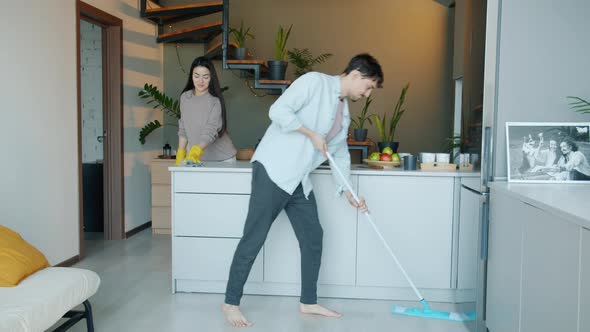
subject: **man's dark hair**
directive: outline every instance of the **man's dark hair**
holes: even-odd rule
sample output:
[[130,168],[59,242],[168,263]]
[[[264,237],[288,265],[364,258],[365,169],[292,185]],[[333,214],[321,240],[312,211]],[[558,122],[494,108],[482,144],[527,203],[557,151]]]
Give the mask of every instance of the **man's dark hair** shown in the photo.
[[364,54],[359,54],[353,57],[345,69],[343,73],[347,75],[354,70],[358,70],[363,77],[375,79],[377,80],[377,87],[381,88],[384,78],[382,70],[380,65],[376,59],[372,56],[367,53],[362,53]]

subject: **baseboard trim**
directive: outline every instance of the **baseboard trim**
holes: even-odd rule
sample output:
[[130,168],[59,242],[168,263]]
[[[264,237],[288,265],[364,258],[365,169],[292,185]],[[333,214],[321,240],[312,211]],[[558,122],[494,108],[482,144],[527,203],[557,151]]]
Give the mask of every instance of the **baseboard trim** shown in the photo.
[[134,235],[152,226],[152,221],[149,221],[125,233],[127,239]]
[[56,267],[69,267],[79,262],[80,260],[80,256],[78,255],[75,256],[70,258],[64,261],[54,265]]

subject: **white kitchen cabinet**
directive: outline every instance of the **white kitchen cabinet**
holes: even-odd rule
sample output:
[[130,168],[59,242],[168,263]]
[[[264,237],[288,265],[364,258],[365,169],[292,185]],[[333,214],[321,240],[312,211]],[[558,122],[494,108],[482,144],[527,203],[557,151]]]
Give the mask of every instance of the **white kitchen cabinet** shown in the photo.
[[580,332],[585,331],[590,331],[590,230],[583,227],[582,232],[581,268],[581,280],[586,282],[581,282],[580,303]]
[[458,251],[458,271],[457,288],[462,289],[476,289],[477,266],[479,255],[477,248],[478,240],[478,228],[480,220],[480,200],[481,196],[479,194],[462,187],[460,191],[459,225],[458,240],[459,244]]
[[[173,188],[172,241],[172,266],[173,292],[200,290],[211,288],[218,291],[223,289],[228,276],[235,249],[243,232],[243,227],[248,209],[251,173],[242,172],[218,173],[174,172],[172,184]],[[261,282],[263,278],[263,248],[254,263],[246,285],[256,282]],[[199,281],[200,285],[193,282]]]
[[487,291],[486,324],[490,332],[514,332],[519,331],[519,314],[521,306],[520,298],[522,257],[521,252],[522,238],[524,221],[527,217],[527,212],[521,203],[503,195],[491,195],[490,202],[489,239],[487,279]]
[[[355,262],[354,258],[356,254],[356,231],[357,211],[351,207],[345,197],[340,197],[335,195],[337,187],[330,174],[313,174],[311,178],[314,188],[320,222],[324,231],[322,261],[319,277],[318,284],[341,285],[355,285]],[[273,224],[265,243],[264,270],[264,281],[282,283],[300,283],[300,252],[298,242],[285,212],[283,210]],[[357,180],[358,176],[353,176],[353,181]]]
[[524,220],[522,254],[522,279],[521,332],[558,331],[577,331],[580,245],[580,227],[572,223],[562,220],[535,207],[522,203],[527,212],[527,216]]
[[227,194],[223,195],[217,194],[177,193],[175,196],[175,205],[177,208],[175,215],[175,221],[174,235],[189,236],[240,238],[242,237],[250,195],[243,195]]
[[[568,213],[534,201],[525,196],[517,195],[505,186],[492,186],[490,212],[489,246],[487,284],[487,313],[486,324],[490,332],[518,331],[523,332],[556,331],[579,332],[588,331],[589,302],[590,294],[589,290],[590,278],[589,272],[590,248],[588,230],[566,217]],[[536,188],[529,195],[541,197]],[[524,187],[514,186],[514,191]]]
[[[376,225],[418,288],[450,288],[454,182],[452,177],[400,177],[360,176],[359,181],[359,194],[365,198],[374,221]],[[408,283],[363,215],[359,215],[357,262],[357,285],[362,286],[395,287],[409,287]]]
[[[173,244],[173,250],[175,254],[173,257],[173,263],[176,279],[180,279],[208,281],[227,281],[232,260],[239,239],[235,239],[198,237],[177,237]],[[261,282],[263,277],[263,267],[262,262],[263,250],[261,250],[253,265],[248,278],[248,282]]]
[[227,172],[180,172],[176,174],[175,183],[175,192],[180,193],[189,193],[197,191],[199,193],[235,194],[245,194],[249,195],[251,192],[251,173],[237,172],[233,173]]

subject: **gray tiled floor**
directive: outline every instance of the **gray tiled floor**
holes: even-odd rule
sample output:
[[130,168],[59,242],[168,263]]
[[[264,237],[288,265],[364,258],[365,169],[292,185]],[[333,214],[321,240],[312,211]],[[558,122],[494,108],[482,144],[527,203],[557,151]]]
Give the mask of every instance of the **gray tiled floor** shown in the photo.
[[[219,309],[224,297],[220,294],[171,294],[170,267],[170,237],[165,235],[152,235],[149,229],[123,241],[86,240],[86,257],[75,266],[96,271],[101,276],[101,285],[96,295],[90,299],[93,306],[96,331],[236,331],[226,323]],[[342,319],[331,319],[298,314],[298,297],[264,296],[245,296],[242,302],[243,310],[249,319],[255,322],[255,326],[244,330],[273,332],[284,331],[372,331],[394,331],[398,332],[413,331],[456,332],[473,330],[473,324],[392,315],[390,312],[392,301],[336,299],[320,299],[320,303],[345,314]],[[462,308],[444,304],[433,304],[438,310],[459,310]],[[70,331],[86,331],[84,322],[80,322]],[[396,303],[408,306],[418,306],[418,303]]]

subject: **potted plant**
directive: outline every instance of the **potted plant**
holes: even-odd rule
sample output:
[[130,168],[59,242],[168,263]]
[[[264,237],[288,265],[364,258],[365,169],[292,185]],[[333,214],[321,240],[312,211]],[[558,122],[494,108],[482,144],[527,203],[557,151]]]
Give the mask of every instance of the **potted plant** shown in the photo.
[[245,47],[245,43],[248,38],[255,39],[255,37],[250,31],[251,28],[244,29],[244,24],[242,19],[239,30],[234,28],[230,28],[229,32],[231,33],[238,47],[235,52],[235,58],[239,60],[245,60],[247,53],[247,48]]
[[353,136],[355,141],[359,142],[363,142],[366,140],[367,136],[368,129],[364,128],[365,120],[372,124],[370,117],[372,116],[367,114],[369,107],[372,102],[371,97],[368,97],[365,102],[365,104],[362,109],[360,114],[355,119],[351,119],[351,123],[352,122],[356,128],[354,128]]
[[287,52],[289,58],[289,62],[295,66],[294,73],[296,78],[304,74],[313,70],[314,65],[323,63],[333,55],[330,53],[325,53],[320,55],[316,57],[312,56],[311,52],[306,48],[302,50],[295,48]]
[[[139,91],[138,96],[142,99],[148,99],[146,103],[149,104],[154,104],[153,109],[161,109],[163,112],[176,119],[180,119],[180,106],[179,101],[174,99],[159,91],[158,87],[146,83],[143,89]],[[145,125],[140,131],[139,136],[139,140],[143,146],[145,143],[146,137],[151,133],[163,125],[157,120],[155,120]]]
[[275,43],[275,53],[274,60],[268,61],[269,71],[269,78],[272,80],[284,80],[287,64],[287,62],[285,61],[287,53],[286,46],[292,28],[292,24],[287,31],[280,25],[276,36]]
[[379,150],[380,152],[386,147],[390,147],[396,154],[399,147],[399,142],[395,142],[394,139],[396,128],[402,116],[406,110],[403,108],[407,91],[409,88],[409,82],[402,89],[401,93],[394,110],[393,115],[388,123],[387,114],[385,112],[381,118],[378,114],[373,114],[374,120],[380,136],[381,142],[378,142]]
[[452,163],[458,163],[459,156],[461,152],[462,144],[460,135],[454,135],[456,136],[446,138],[442,148],[442,150],[449,153],[450,155],[450,159]]

